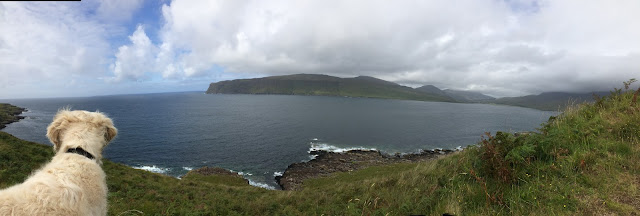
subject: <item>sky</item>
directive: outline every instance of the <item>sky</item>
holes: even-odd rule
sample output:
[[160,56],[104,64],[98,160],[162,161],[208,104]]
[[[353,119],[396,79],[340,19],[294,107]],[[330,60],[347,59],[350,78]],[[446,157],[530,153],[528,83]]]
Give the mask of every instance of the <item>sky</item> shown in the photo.
[[186,91],[205,91],[210,83],[224,80],[304,73],[333,75],[338,77],[371,76],[409,86],[435,85],[440,88],[476,91],[497,97],[526,95],[552,91],[583,92],[610,90],[631,78],[640,78],[640,0],[400,0],[355,0],[351,1],[325,0],[284,1],[269,0],[83,0],[79,2],[0,2],[0,99],[63,97]]

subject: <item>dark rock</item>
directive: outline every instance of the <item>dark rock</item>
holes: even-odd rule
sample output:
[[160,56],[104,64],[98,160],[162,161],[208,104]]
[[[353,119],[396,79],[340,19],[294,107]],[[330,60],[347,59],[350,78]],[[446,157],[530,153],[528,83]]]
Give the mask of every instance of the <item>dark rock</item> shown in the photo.
[[401,154],[387,155],[375,150],[353,150],[341,153],[323,151],[319,150],[310,152],[313,155],[317,155],[313,160],[306,162],[295,163],[288,166],[282,176],[275,176],[276,182],[280,185],[283,190],[298,190],[302,188],[303,181],[307,179],[327,176],[337,172],[348,172],[372,166],[383,165],[402,162],[414,162],[430,160],[439,157],[440,155],[452,153],[452,150],[442,150],[434,151],[428,150],[413,154]]

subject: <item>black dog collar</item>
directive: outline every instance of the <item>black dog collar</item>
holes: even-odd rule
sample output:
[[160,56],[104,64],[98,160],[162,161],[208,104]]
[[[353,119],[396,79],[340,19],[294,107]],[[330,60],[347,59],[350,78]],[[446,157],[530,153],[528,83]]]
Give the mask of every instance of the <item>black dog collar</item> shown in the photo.
[[70,149],[67,150],[67,153],[74,153],[85,156],[86,157],[90,159],[94,159],[94,156],[88,152],[83,149],[79,147],[78,148],[74,148]]

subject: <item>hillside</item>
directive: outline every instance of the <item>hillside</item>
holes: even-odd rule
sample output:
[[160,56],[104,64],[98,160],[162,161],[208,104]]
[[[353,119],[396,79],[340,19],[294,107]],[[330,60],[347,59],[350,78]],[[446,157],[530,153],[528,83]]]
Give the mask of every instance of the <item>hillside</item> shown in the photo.
[[575,93],[549,92],[529,96],[496,98],[477,92],[447,89],[442,90],[432,85],[426,85],[415,89],[372,77],[362,76],[351,78],[342,78],[325,75],[313,74],[296,74],[294,75],[278,76],[250,79],[240,79],[211,83],[206,92],[208,94],[269,94],[337,96],[360,97],[430,101],[456,102],[467,103],[490,103],[524,107],[549,111],[556,111],[565,109],[569,105],[595,101],[593,95],[604,96],[610,92]]
[[517,106],[532,108],[541,110],[552,111],[564,110],[567,107],[573,104],[577,104],[587,102],[594,102],[594,95],[601,97],[610,94],[609,92],[576,93],[554,92],[547,92],[536,95],[530,95],[518,97],[509,97],[499,98],[491,102],[493,103],[506,105]]
[[469,91],[457,90],[448,89],[442,90],[432,85],[425,85],[415,89],[416,90],[427,93],[446,96],[452,98],[458,102],[469,103],[477,103],[490,102],[494,100],[495,98],[483,94],[478,92]]
[[478,92],[457,90],[447,89],[443,91],[446,93],[445,94],[461,102],[492,102],[495,98],[483,94]]
[[[591,103],[565,109],[561,115],[549,119],[537,132],[512,134],[500,132],[486,136],[479,144],[437,160],[415,163],[401,163],[383,166],[376,166],[356,171],[339,173],[330,176],[303,181],[301,191],[271,191],[240,184],[240,180],[194,174],[181,180],[131,168],[104,160],[104,167],[108,177],[110,215],[289,215],[406,215],[413,214],[440,215],[447,213],[458,215],[640,215],[640,110],[639,91],[617,92]],[[33,170],[52,156],[51,147],[21,140],[0,131],[0,189],[20,182]]]
[[431,85],[426,85],[416,88],[416,90],[423,92],[437,95],[441,95],[445,96],[447,95],[446,92],[443,91],[435,86]]
[[22,116],[18,116],[26,109],[4,103],[0,103],[0,129],[4,128],[5,126],[6,125],[19,120],[23,118]]
[[352,78],[340,78],[326,75],[306,74],[295,74],[297,75],[278,76],[250,79],[241,79],[211,83],[206,93],[211,94],[274,94],[297,95],[313,95],[336,96],[361,97],[414,100],[427,101],[438,101],[455,102],[455,100],[447,96],[440,95],[421,92],[409,87],[399,85],[395,83],[371,77],[363,76]]

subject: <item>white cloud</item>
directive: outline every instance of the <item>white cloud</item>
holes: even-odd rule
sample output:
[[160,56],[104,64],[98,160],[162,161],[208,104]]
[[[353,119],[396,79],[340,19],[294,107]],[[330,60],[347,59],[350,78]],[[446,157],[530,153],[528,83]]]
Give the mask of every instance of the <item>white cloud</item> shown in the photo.
[[[145,8],[142,0],[126,1],[92,0],[80,2],[36,3],[0,2],[0,82],[0,98],[31,96],[62,96],[84,92],[95,94],[110,94],[114,85],[131,86],[119,89],[134,90],[134,86],[144,86],[137,92],[145,92],[153,86],[184,86],[187,81],[200,84],[225,78],[302,73],[318,73],[341,76],[368,75],[412,86],[431,84],[444,88],[471,89],[498,96],[510,96],[551,91],[607,90],[619,86],[620,82],[637,76],[640,69],[640,28],[636,28],[640,15],[640,1],[526,0],[386,1],[380,0],[358,1],[306,1],[260,0],[227,1],[219,0],[174,0],[159,8]],[[127,32],[128,23],[151,25],[157,23],[140,20],[155,16],[149,10],[162,10],[161,26],[147,26],[149,33],[141,25],[133,32]],[[128,36],[130,40],[124,45],[115,38]]]
[[479,90],[495,95],[506,96],[547,91],[571,91],[600,90],[632,77],[640,67],[636,64],[640,50],[640,29],[634,27],[640,16],[640,3],[632,0],[611,2],[597,1],[546,1],[524,0],[515,1],[475,0],[461,0],[454,4],[448,1],[340,1],[328,3],[324,1],[194,1],[175,0],[162,8],[166,22],[162,32],[162,42],[173,46],[174,65],[165,70],[165,74],[188,76],[207,74],[210,67],[217,64],[229,72],[242,72],[269,75],[297,73],[321,73],[343,76],[370,75],[410,85],[437,84],[442,87]]
[[115,63],[110,66],[115,76],[107,80],[117,82],[125,80],[136,81],[147,80],[151,78],[150,73],[156,71],[155,59],[158,48],[154,45],[145,33],[143,26],[138,26],[136,30],[129,38],[131,42],[131,45],[123,45],[118,50]]
[[73,79],[80,80],[91,77],[103,76],[106,72],[104,66],[108,64],[105,57],[109,51],[109,44],[103,37],[105,30],[101,24],[92,21],[82,14],[74,10],[72,4],[55,4],[42,2],[34,3],[0,2],[0,28],[2,32],[0,36],[0,73],[2,77],[0,84],[0,98],[7,97],[44,96],[58,96],[70,84],[74,83]]

